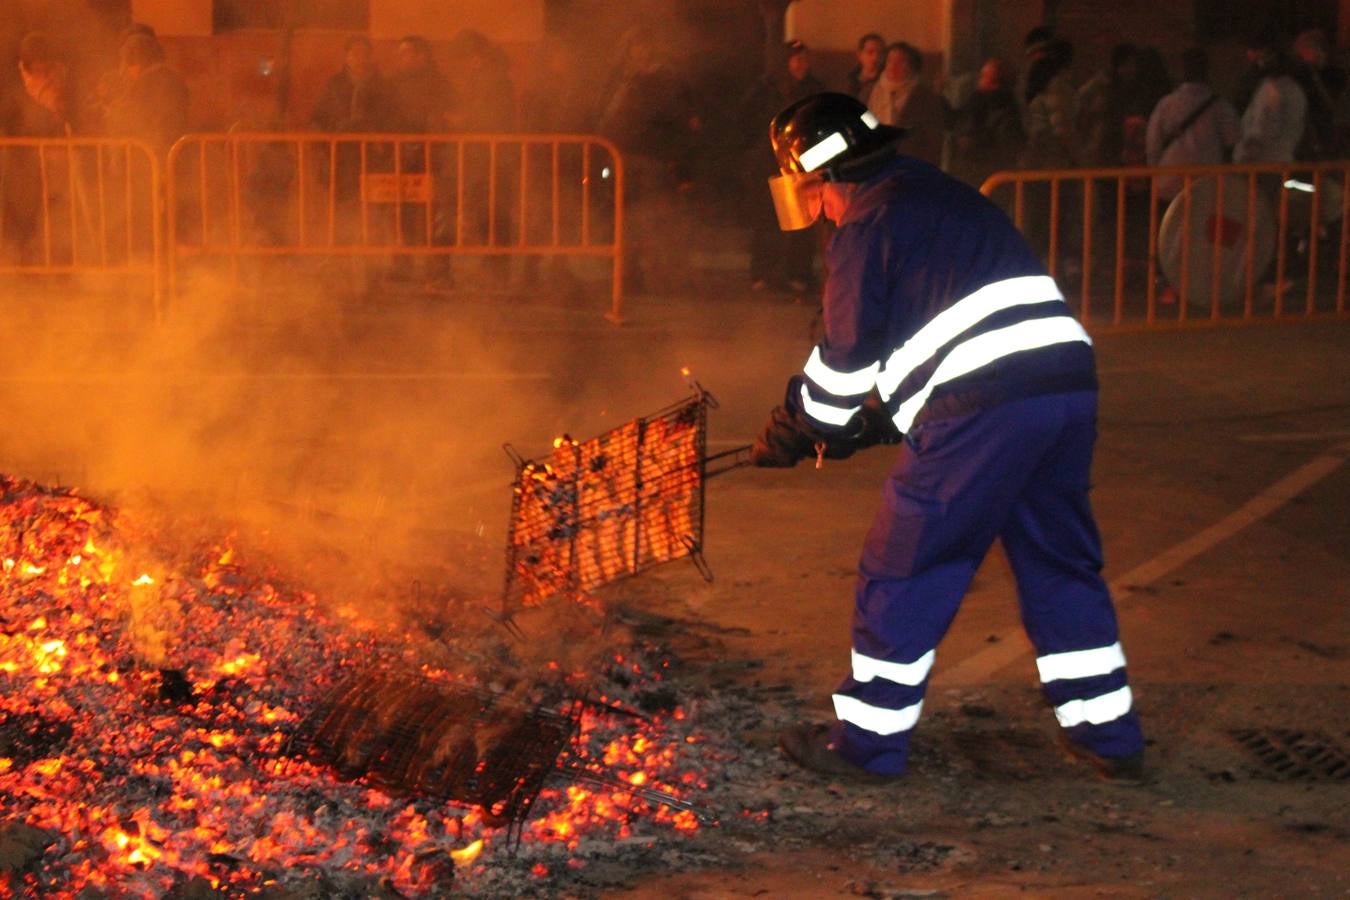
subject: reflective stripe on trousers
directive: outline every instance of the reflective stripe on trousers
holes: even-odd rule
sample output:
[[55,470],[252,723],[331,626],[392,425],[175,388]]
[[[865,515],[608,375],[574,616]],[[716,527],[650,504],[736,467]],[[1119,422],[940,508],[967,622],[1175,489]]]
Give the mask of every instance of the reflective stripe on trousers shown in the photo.
[[1096,394],[1086,391],[1017,400],[966,416],[922,422],[909,433],[885,486],[882,503],[865,543],[855,600],[852,671],[836,691],[838,719],[831,736],[845,758],[879,773],[897,774],[906,767],[909,739],[921,709],[934,651],[949,626],[975,572],[996,536],[1001,538],[1016,579],[1023,618],[1036,652],[1046,694],[1071,738],[1106,756],[1124,756],[1142,748],[1142,735],[1132,706],[1113,606],[1101,573],[1100,542],[1087,498],[1095,431]]

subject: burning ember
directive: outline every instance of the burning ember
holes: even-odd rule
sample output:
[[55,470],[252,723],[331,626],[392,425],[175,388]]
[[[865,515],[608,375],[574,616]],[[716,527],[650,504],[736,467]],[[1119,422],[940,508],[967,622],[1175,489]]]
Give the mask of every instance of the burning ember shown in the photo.
[[[163,559],[149,528],[77,494],[0,476],[0,825],[41,830],[45,851],[20,871],[0,868],[0,895],[71,896],[88,887],[124,896],[157,897],[193,881],[233,895],[293,881],[317,879],[368,895],[380,889],[425,896],[482,878],[492,851],[518,840],[539,876],[567,864],[583,839],[624,839],[638,817],[676,832],[694,832],[700,821],[682,797],[705,786],[697,773],[683,769],[678,750],[693,741],[678,707],[653,716],[618,715],[606,709],[607,696],[580,707],[559,768],[513,833],[483,809],[423,795],[381,790],[377,782],[296,755],[289,745],[302,724],[338,683],[367,667],[416,671],[428,684],[483,691],[482,679],[425,660],[426,637],[364,620],[350,611],[333,614],[312,595],[247,571],[228,545],[204,546],[189,554]],[[660,681],[660,665],[614,654],[608,673],[619,687]],[[597,675],[558,672],[558,683],[596,696]]]

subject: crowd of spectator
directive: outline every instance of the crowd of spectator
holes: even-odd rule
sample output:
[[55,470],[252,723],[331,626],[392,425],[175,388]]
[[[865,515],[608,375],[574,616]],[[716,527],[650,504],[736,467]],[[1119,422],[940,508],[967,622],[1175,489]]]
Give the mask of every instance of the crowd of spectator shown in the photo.
[[78,78],[76,61],[69,58],[70,51],[49,34],[36,31],[25,34],[19,43],[15,61],[19,75],[19,88],[0,97],[0,134],[21,137],[54,137],[70,135],[101,135],[142,140],[162,153],[187,129],[189,93],[183,78],[167,64],[164,49],[152,27],[135,23],[120,34],[115,67],[89,78]]
[[[1334,63],[1327,35],[1314,29],[1285,45],[1264,34],[1249,43],[1244,73],[1231,97],[1220,96],[1209,83],[1209,59],[1201,47],[1186,50],[1175,82],[1157,49],[1121,42],[1097,69],[1075,60],[1073,44],[1044,26],[1027,33],[1021,60],[986,59],[976,72],[945,78],[930,76],[922,53],[912,44],[869,31],[856,44],[856,64],[838,84],[826,84],[814,73],[811,51],[802,41],[786,41],[763,77],[730,93],[734,137],[714,151],[705,133],[708,115],[683,67],[652,30],[634,29],[623,36],[608,72],[594,78],[594,57],[559,39],[546,40],[523,74],[493,40],[467,29],[441,49],[416,34],[399,40],[387,71],[382,71],[372,40],[360,33],[347,39],[338,69],[327,79],[309,111],[291,111],[284,117],[324,133],[488,133],[519,131],[602,134],[622,151],[627,171],[629,287],[638,290],[679,289],[689,269],[682,231],[695,227],[689,196],[703,158],[716,151],[733,158],[743,176],[737,192],[753,211],[742,218],[751,233],[749,279],[753,287],[802,293],[812,287],[814,235],[784,235],[776,229],[762,180],[775,166],[763,135],[771,115],[800,97],[828,89],[845,91],[864,101],[881,122],[909,130],[903,151],[944,167],[975,185],[999,169],[1201,164],[1339,158],[1346,150],[1350,106],[1345,72]],[[41,137],[81,134],[136,138],[162,155],[188,128],[189,91],[151,27],[134,23],[117,38],[116,64],[99,73],[66,57],[72,51],[41,31],[25,34],[14,49],[12,88],[0,95],[0,135]],[[357,197],[358,156],[334,158],[340,200]],[[434,173],[445,169],[411,146],[400,151],[400,171]],[[258,208],[266,208],[268,188],[284,178],[263,172],[249,182]],[[426,217],[405,211],[404,233],[425,241]],[[1167,200],[1179,189],[1175,179],[1159,181],[1159,195]],[[5,214],[10,224],[25,217],[7,196]],[[449,240],[444,221],[431,222],[437,240]],[[437,57],[453,61],[453,73],[438,66]],[[502,213],[497,227],[510,228],[510,214]],[[1091,70],[1079,84],[1073,73]]]
[[[858,97],[883,123],[908,129],[901,151],[940,165],[975,186],[999,170],[1201,165],[1229,162],[1283,162],[1343,158],[1350,140],[1350,99],[1345,72],[1332,62],[1332,48],[1324,31],[1308,30],[1287,44],[1265,31],[1247,42],[1244,70],[1232,97],[1221,96],[1210,83],[1208,52],[1199,46],[1185,49],[1176,81],[1157,48],[1122,42],[1111,48],[1108,58],[1079,82],[1074,73],[1089,68],[1075,58],[1073,44],[1044,26],[1027,33],[1018,69],[1004,59],[986,58],[976,72],[932,80],[924,74],[922,53],[906,42],[887,43],[880,33],[868,32],[856,44],[856,64],[834,88]],[[1033,184],[1028,190],[1025,226],[1035,238],[1050,226],[1046,205]],[[1061,217],[1078,206],[1078,184],[1065,181],[1060,190]],[[1157,196],[1164,205],[1181,190],[1180,178],[1158,178]],[[1103,215],[1114,216],[1115,187],[1101,192],[1096,208]],[[1140,216],[1140,204],[1130,195],[1127,216]],[[1148,180],[1128,184],[1148,194]]]

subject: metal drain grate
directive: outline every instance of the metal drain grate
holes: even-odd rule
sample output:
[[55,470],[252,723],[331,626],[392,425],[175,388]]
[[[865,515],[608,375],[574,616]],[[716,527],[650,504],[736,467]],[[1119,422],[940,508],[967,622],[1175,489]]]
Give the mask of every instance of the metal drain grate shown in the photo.
[[1290,729],[1238,729],[1230,732],[1235,739],[1257,757],[1263,766],[1262,774],[1278,780],[1326,781],[1350,781],[1350,758],[1331,738],[1319,732]]

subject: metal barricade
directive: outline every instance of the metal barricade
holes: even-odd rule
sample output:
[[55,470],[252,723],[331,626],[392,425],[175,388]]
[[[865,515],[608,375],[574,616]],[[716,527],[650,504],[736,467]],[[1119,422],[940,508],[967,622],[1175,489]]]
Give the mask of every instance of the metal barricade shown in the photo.
[[616,147],[598,136],[571,134],[414,134],[242,133],[189,135],[176,142],[168,156],[168,273],[171,296],[179,295],[187,263],[224,263],[237,285],[242,262],[327,257],[384,258],[397,262],[457,256],[598,258],[609,262],[611,277],[610,317],[618,320],[622,312],[624,166]]
[[5,138],[0,138],[0,274],[26,276],[89,275],[143,277],[149,281],[156,320],[160,318],[163,231],[160,206],[161,176],[159,160],[149,146],[137,140],[83,137],[47,138]]
[[1350,161],[1149,168],[1145,167],[998,172],[986,179],[980,191],[1001,205],[1047,264],[1084,324],[1100,330],[1126,330],[1346,316],[1347,257],[1350,235]]

